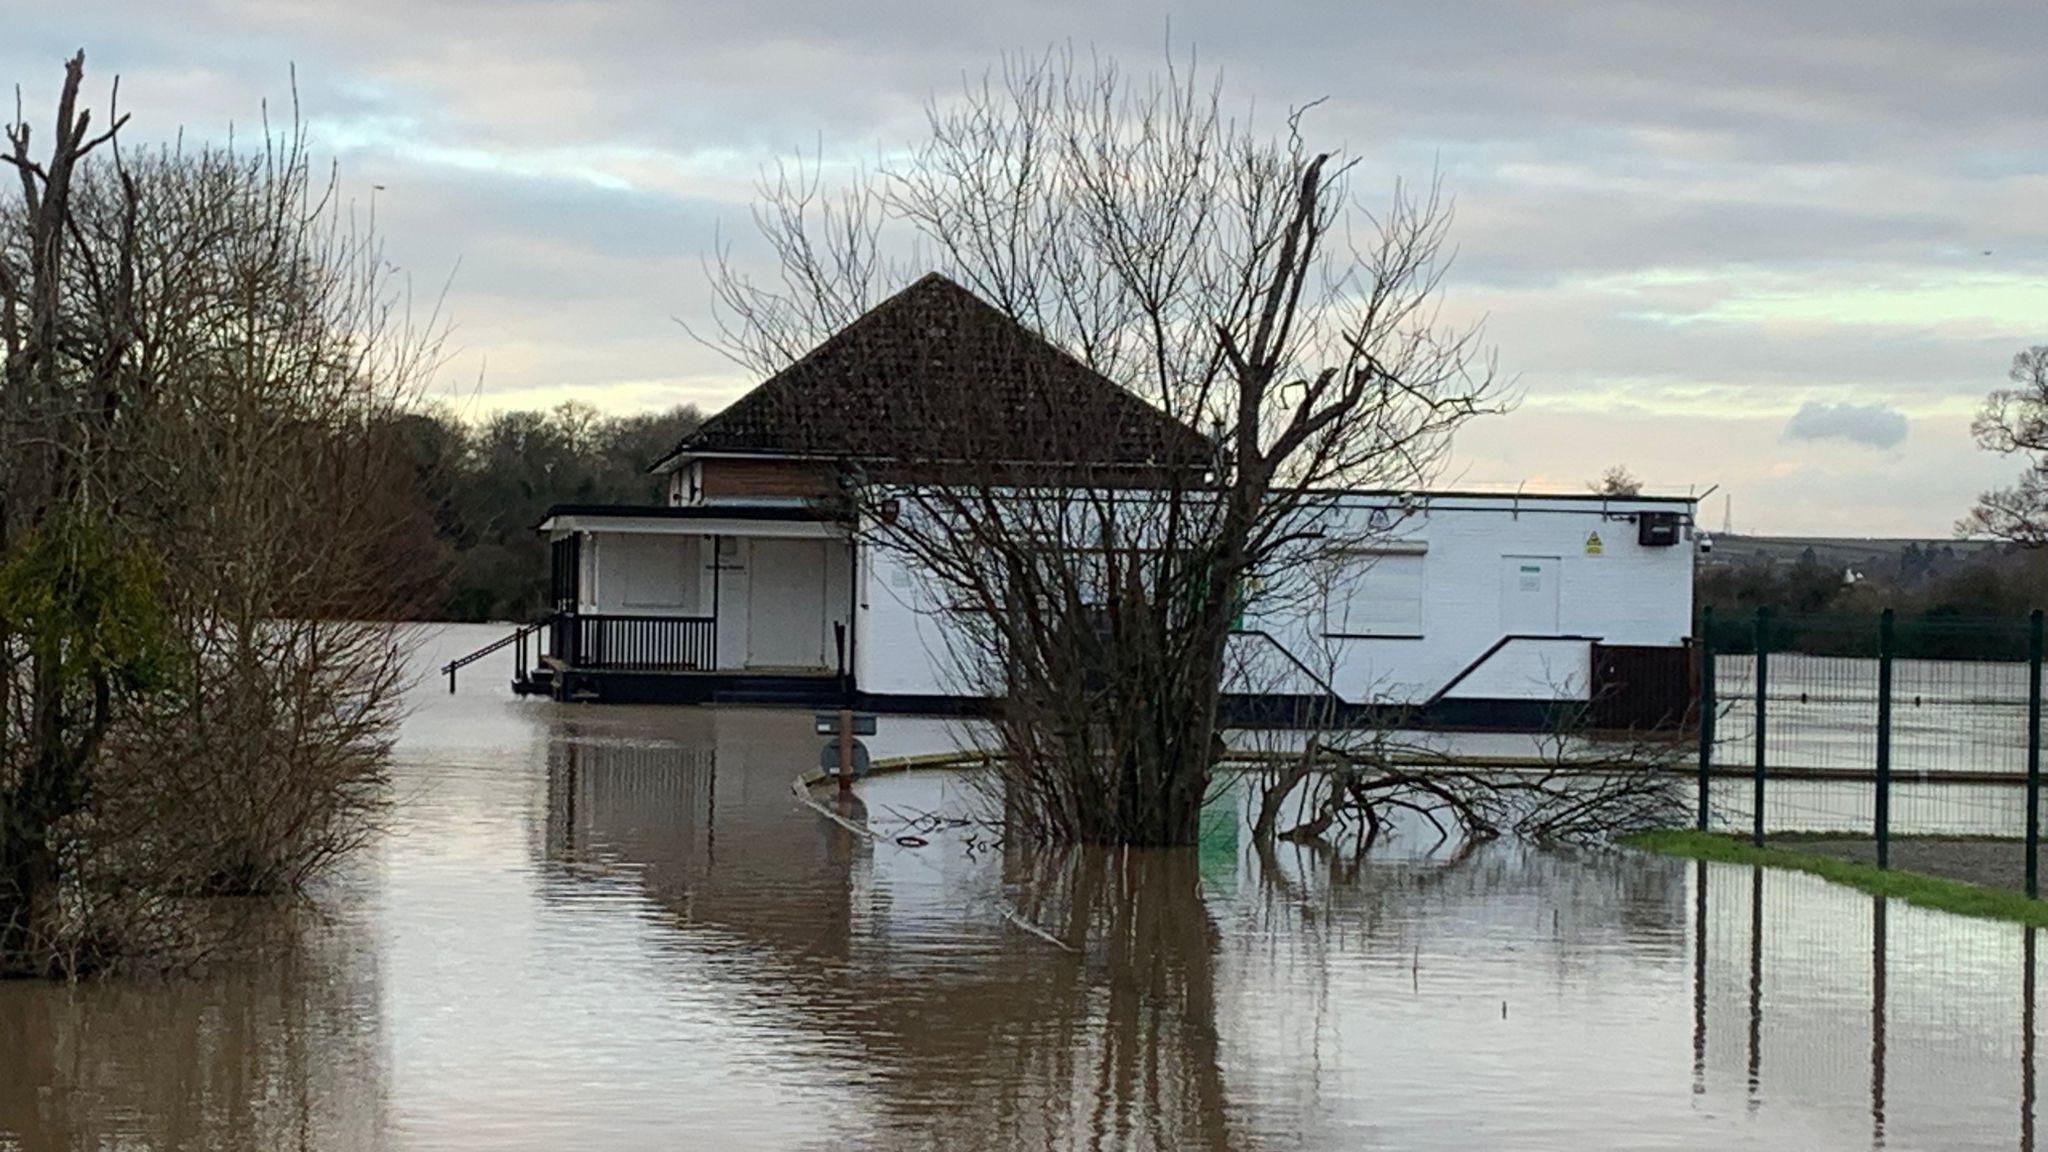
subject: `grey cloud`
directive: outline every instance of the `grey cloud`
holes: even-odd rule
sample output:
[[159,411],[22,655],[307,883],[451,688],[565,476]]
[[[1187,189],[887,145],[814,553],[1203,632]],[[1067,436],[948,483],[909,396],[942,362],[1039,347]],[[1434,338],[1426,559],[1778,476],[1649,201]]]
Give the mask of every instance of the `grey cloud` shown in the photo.
[[137,65],[150,61],[152,38],[187,66],[240,71],[296,58],[311,81],[318,67],[345,68],[421,109],[436,109],[484,136],[507,142],[562,131],[657,140],[677,131],[710,132],[729,142],[764,142],[777,126],[800,131],[871,126],[982,69],[998,51],[1068,40],[1138,59],[1157,58],[1170,15],[1174,41],[1227,68],[1238,88],[1283,103],[1328,94],[1332,120],[1352,120],[1372,138],[1402,133],[1448,141],[1660,131],[1694,142],[1717,138],[1732,156],[1815,158],[1816,150],[1857,154],[1909,133],[1954,149],[1999,140],[2026,147],[2038,102],[2036,45],[2048,34],[2048,9],[2026,4],[1896,7],[1882,20],[1852,0],[1702,5],[1676,0],[1635,5],[1537,3],[1359,5],[1346,0],[1307,0],[1290,20],[1225,0],[1098,6],[1078,25],[1073,6],[1053,0],[934,6],[917,0],[670,3],[666,0],[625,0],[600,6],[362,0],[343,5],[285,5],[213,0],[200,20],[185,6],[82,1],[67,6],[61,35],[27,35],[27,42],[116,41]]
[[[120,71],[133,136],[218,138],[231,119],[248,129],[266,96],[279,107],[294,62],[305,113],[326,128],[352,186],[379,184],[388,255],[433,285],[461,260],[450,302],[461,348],[488,362],[482,390],[530,397],[556,386],[598,399],[606,386],[671,381],[707,403],[748,383],[669,322],[705,317],[701,256],[721,225],[745,241],[749,179],[759,164],[822,144],[828,156],[868,156],[919,134],[921,101],[982,73],[1001,52],[1066,41],[1150,67],[1166,39],[1226,72],[1229,98],[1271,127],[1287,105],[1327,95],[1309,128],[1362,160],[1355,191],[1377,204],[1391,178],[1440,171],[1459,208],[1450,308],[1487,317],[1504,367],[1541,398],[1641,385],[1658,435],[1682,442],[1695,419],[1656,408],[1656,393],[1713,392],[1759,429],[1795,395],[1860,393],[1870,406],[1808,405],[1784,432],[1899,446],[1907,429],[1895,407],[1954,406],[1992,386],[2025,334],[1969,326],[1753,320],[1671,325],[1650,314],[1734,284],[1846,285],[1987,271],[2048,277],[2038,44],[2048,41],[2048,4],[1869,5],[1866,0],[1650,0],[1625,6],[1552,0],[1397,5],[1298,0],[1285,20],[1234,0],[1155,0],[1077,7],[1066,0],[932,6],[924,0],[612,0],[593,6],[538,0],[378,0],[282,5],[254,0],[70,0],[13,22],[0,45],[0,80],[21,80],[32,116],[53,92],[62,55],[83,44],[97,83]],[[1958,510],[1949,494],[1866,485],[1844,529],[1914,517],[1943,532]],[[1713,269],[1717,285],[1636,298],[1588,285],[1603,277]],[[1549,469],[1578,477],[1580,440],[1539,436],[1505,479]],[[1921,464],[1968,445],[1927,421],[1904,454]],[[619,188],[574,178],[582,158],[612,164]]]
[[1809,401],[1800,408],[1786,425],[1783,434],[1787,439],[1808,441],[1838,439],[1882,449],[1895,447],[1907,438],[1909,419],[1901,412],[1881,405],[1833,404]]

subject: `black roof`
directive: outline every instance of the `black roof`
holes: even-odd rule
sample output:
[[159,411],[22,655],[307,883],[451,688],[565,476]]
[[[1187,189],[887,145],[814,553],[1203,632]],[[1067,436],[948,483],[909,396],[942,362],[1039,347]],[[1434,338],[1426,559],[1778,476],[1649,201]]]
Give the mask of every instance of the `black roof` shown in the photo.
[[747,453],[911,462],[958,461],[1126,467],[1207,462],[1212,449],[1204,438],[947,278],[933,272],[891,296],[683,437],[670,454]]

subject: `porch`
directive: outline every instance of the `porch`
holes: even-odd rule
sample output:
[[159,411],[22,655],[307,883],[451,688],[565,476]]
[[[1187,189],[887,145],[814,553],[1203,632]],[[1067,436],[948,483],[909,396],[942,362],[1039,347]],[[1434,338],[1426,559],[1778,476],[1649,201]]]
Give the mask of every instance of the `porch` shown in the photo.
[[853,545],[844,527],[807,506],[653,508],[573,505],[553,508],[540,527],[550,538],[550,615],[515,632],[515,692],[569,699],[653,702],[829,702],[852,690]]

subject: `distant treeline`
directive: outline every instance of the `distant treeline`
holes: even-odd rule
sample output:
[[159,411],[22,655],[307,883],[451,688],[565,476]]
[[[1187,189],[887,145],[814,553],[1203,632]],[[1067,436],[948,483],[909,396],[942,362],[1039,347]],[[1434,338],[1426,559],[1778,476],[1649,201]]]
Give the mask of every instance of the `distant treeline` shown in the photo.
[[[417,489],[434,519],[448,589],[435,616],[456,621],[530,620],[544,610],[547,544],[535,530],[549,506],[560,503],[659,504],[665,502],[665,484],[646,470],[705,418],[695,406],[685,405],[652,415],[608,416],[573,401],[548,410],[506,411],[472,423],[439,409],[405,416],[397,429],[417,470]],[[1839,617],[1844,627],[1892,607],[1901,621],[2000,618],[2019,620],[2036,607],[2048,607],[2048,553],[2016,546],[1961,551],[1935,542],[1907,545],[1893,557],[1852,572],[1820,560],[1811,547],[1791,561],[1760,556],[1701,568],[1696,583],[1696,606],[1712,609],[1726,630],[1766,606],[1788,618]]]
[[530,620],[543,611],[548,547],[535,529],[550,506],[559,503],[659,504],[664,502],[664,482],[646,471],[704,418],[696,407],[684,405],[656,414],[608,417],[585,405],[570,403],[545,411],[506,411],[474,424],[441,410],[405,416],[396,429],[417,469],[417,490],[432,512],[448,580],[437,618],[457,621]]
[[1898,620],[1896,650],[1902,657],[2023,659],[2026,617],[2035,607],[2048,607],[2048,553],[2011,545],[1965,553],[1939,543],[1907,545],[1890,563],[1853,571],[1820,562],[1811,548],[1792,562],[1758,560],[1701,569],[1696,582],[1696,605],[1714,612],[1718,650],[1748,651],[1757,609],[1768,606],[1779,617],[1772,636],[1773,648],[1822,654],[1869,655],[1876,653],[1875,618],[1890,607]]

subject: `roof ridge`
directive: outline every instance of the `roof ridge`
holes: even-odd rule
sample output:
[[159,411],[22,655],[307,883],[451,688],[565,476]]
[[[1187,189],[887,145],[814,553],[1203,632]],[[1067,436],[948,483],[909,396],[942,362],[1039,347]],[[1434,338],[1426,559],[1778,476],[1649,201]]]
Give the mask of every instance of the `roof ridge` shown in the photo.
[[718,431],[729,416],[804,364],[819,358],[834,346],[921,287],[931,283],[940,283],[953,287],[980,303],[979,297],[934,269],[870,306],[843,326],[825,337],[802,354],[757,383],[683,436],[655,466],[683,453],[692,442],[705,439],[705,433]]
[[[1038,434],[1060,426],[1063,417],[1052,409],[1112,416],[1113,427],[1099,449],[1125,463],[1139,457],[1187,455],[1201,435],[1016,317],[936,269],[886,297],[730,403],[676,443],[655,468],[691,451],[787,451],[796,454],[836,454],[793,445],[800,440],[834,436],[831,424],[855,408],[882,416],[942,397],[941,407],[964,401],[970,388],[986,390],[991,421],[1000,421],[1000,408],[1036,400]],[[976,357],[993,375],[977,373]]]

